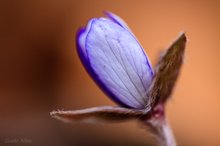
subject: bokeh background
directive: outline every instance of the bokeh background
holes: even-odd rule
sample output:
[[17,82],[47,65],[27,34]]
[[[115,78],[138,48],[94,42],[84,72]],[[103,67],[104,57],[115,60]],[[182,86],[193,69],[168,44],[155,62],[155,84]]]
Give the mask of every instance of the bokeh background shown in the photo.
[[8,145],[7,141],[26,139],[26,142],[19,142],[15,144],[42,145],[67,145],[78,146],[82,145],[107,146],[132,145],[138,146],[155,145],[155,141],[151,135],[134,121],[124,123],[103,125],[65,124],[50,118],[49,112],[56,109],[76,109],[101,105],[116,105],[110,99],[106,97],[87,74],[77,57],[75,45],[75,35],[78,28],[86,24],[87,20],[93,17],[103,16],[103,10],[111,11],[122,17],[129,25],[147,52],[153,65],[156,61],[160,51],[168,47],[171,42],[183,31],[187,34],[188,40],[184,65],[172,98],[167,107],[168,117],[179,145],[184,146],[220,146],[220,140],[220,76],[220,56],[220,2],[209,0],[200,1],[185,0],[179,1],[169,0],[165,1],[159,0],[65,0],[61,1],[57,0],[29,1],[30,0],[8,1],[0,0],[0,129],[1,145]]

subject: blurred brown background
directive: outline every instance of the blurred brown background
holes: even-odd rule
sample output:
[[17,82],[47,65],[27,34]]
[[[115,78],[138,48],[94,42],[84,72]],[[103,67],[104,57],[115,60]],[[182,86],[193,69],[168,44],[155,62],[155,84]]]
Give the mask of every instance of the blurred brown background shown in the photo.
[[182,31],[186,32],[188,39],[185,62],[171,101],[168,105],[167,112],[176,137],[180,146],[220,146],[220,95],[219,78],[220,70],[219,64],[220,42],[220,2],[208,0],[204,1],[193,1],[187,0],[181,1],[119,0],[55,0],[33,1],[26,0],[14,1],[8,1],[0,0],[0,129],[1,145],[7,145],[7,140],[16,139],[26,139],[30,141],[25,144],[36,145],[108,145],[112,146],[125,145],[142,145],[155,144],[153,138],[135,122],[103,125],[65,124],[50,118],[49,112],[55,109],[75,109],[101,105],[116,105],[101,92],[84,70],[76,54],[75,41],[75,35],[78,28],[86,24],[89,18],[102,16],[103,10],[111,11],[122,17],[129,25],[145,49],[154,65],[160,51],[168,46],[178,35]]

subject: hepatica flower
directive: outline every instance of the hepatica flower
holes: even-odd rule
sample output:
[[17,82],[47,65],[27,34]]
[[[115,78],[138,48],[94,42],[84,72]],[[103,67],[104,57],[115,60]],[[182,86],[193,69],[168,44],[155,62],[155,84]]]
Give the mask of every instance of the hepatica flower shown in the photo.
[[178,76],[180,68],[182,64],[186,40],[185,34],[183,32],[171,45],[163,54],[154,68],[151,65],[146,53],[125,22],[113,13],[106,12],[106,17],[94,18],[89,21],[86,27],[79,30],[76,37],[77,51],[80,59],[86,70],[93,79],[106,95],[118,104],[119,106],[114,107],[110,106],[97,107],[79,110],[69,111],[55,111],[51,112],[51,115],[56,118],[64,121],[87,122],[111,122],[135,119],[140,121],[149,127],[149,128],[156,136],[161,146],[175,146],[175,142],[171,130],[168,125],[165,114],[165,105],[171,94],[176,80]]

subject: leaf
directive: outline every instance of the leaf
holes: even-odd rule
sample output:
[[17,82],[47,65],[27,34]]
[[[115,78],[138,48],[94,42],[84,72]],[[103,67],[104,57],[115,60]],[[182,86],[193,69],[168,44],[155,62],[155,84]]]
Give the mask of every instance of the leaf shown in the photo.
[[77,122],[94,123],[98,123],[115,122],[119,122],[129,120],[139,119],[142,116],[147,114],[148,112],[146,111],[136,110],[119,107],[103,106],[101,107],[96,107],[79,110],[61,111],[53,111],[49,114],[53,117],[62,121],[67,122]]
[[158,102],[162,102],[162,103],[166,102],[169,98],[172,92],[176,81],[180,71],[180,69],[182,65],[184,56],[186,40],[186,37],[184,33],[182,33],[175,42],[171,45],[160,59],[157,64],[155,68],[155,76],[152,83],[151,87],[149,88],[149,92],[148,94],[151,98],[153,106],[154,104],[155,106]]

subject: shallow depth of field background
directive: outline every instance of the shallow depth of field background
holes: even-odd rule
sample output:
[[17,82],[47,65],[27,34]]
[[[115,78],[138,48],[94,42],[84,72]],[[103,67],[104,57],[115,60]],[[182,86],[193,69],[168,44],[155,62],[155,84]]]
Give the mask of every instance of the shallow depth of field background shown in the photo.
[[168,47],[171,42],[178,36],[180,31],[185,31],[188,38],[185,61],[172,99],[167,106],[168,117],[179,146],[220,146],[220,89],[219,85],[220,79],[220,2],[208,0],[204,1],[195,1],[187,0],[181,1],[117,0],[109,0],[105,1],[99,0],[67,0],[61,1],[55,0],[33,1],[26,0],[16,1],[6,1],[0,0],[0,139],[0,145],[7,145],[7,140],[18,139],[27,139],[28,145],[76,145],[115,146],[128,145],[139,146],[154,145],[155,141],[140,125],[133,121],[124,123],[103,125],[65,124],[50,118],[49,112],[56,109],[76,109],[104,105],[116,105],[110,99],[105,96],[88,75],[81,64],[76,53],[75,42],[75,35],[78,28],[86,24],[87,20],[93,17],[103,16],[102,11],[106,10],[111,11],[119,15],[127,22],[146,51],[153,65],[155,63],[160,51]]

